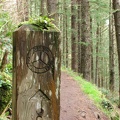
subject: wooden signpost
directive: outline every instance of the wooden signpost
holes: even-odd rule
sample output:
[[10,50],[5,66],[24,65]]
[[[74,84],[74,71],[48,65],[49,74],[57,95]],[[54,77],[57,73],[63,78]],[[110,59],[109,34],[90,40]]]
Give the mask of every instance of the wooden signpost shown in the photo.
[[60,55],[60,33],[57,31],[43,31],[45,32],[40,31],[33,26],[31,25],[24,25],[19,28],[13,34],[13,119],[11,120],[59,120],[60,112],[60,66],[61,62]]

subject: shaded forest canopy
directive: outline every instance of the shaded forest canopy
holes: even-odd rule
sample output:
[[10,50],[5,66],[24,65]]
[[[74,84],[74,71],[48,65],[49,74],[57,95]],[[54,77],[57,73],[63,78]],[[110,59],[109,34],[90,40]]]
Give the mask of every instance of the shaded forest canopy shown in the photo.
[[[62,64],[65,68],[69,68],[80,75],[88,81],[95,85],[114,103],[119,107],[120,105],[120,49],[118,49],[120,46],[120,34],[119,36],[120,30],[120,0],[0,0],[0,10],[1,8],[0,17],[0,57],[1,55],[0,62],[0,90],[4,84],[11,89],[12,69],[12,33],[17,27],[20,23],[31,19],[38,18],[41,16],[49,16],[45,20],[50,23],[53,18],[55,20],[53,22],[61,32],[61,51],[62,57],[61,55]],[[55,26],[50,24],[46,27]],[[0,113],[4,112],[1,109]],[[8,104],[11,99],[7,101]]]

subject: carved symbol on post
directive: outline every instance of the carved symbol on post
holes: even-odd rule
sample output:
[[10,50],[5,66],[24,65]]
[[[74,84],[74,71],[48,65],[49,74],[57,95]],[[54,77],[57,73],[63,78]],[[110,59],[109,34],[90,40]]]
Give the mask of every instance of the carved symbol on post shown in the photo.
[[44,111],[41,107],[41,109],[38,113],[38,111],[36,111],[37,115],[36,119],[37,120],[37,118],[42,118]]
[[26,63],[28,67],[31,71],[35,73],[40,73],[38,74],[43,73],[44,73],[50,70],[50,69],[53,65],[54,60],[53,55],[49,48],[41,45],[37,46],[34,46],[32,49],[31,48],[27,54],[26,61]]

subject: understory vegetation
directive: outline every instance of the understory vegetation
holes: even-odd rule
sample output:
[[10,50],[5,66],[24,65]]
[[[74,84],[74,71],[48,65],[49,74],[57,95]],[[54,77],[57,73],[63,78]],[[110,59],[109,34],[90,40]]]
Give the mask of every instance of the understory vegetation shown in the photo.
[[[3,10],[1,10],[0,15],[0,114],[2,114],[2,117],[1,115],[0,120],[5,120],[8,118],[5,118],[5,114],[4,114],[7,109],[8,108],[10,107],[11,108],[12,85],[12,33],[15,28],[15,23],[14,25],[10,15],[7,11]],[[3,3],[1,1],[0,3],[0,9],[4,8],[3,7]]]

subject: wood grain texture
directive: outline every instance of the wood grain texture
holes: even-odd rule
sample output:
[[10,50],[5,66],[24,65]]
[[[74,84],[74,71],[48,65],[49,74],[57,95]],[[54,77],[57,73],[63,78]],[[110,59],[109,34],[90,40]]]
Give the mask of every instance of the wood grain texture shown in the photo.
[[[14,71],[13,80],[13,120],[59,120],[60,110],[60,66],[61,62],[60,55],[60,33],[56,31],[46,31],[42,32],[34,28],[33,26],[29,25],[26,25],[22,26],[17,30],[13,33],[13,73]],[[30,70],[27,66],[26,61],[26,57],[30,49],[34,47],[34,46],[38,46],[40,45],[44,46],[48,48],[49,48],[53,55],[53,59],[54,59],[52,67],[47,72],[40,74],[35,73]],[[47,62],[49,58],[47,58],[47,53],[42,52],[41,59],[47,63]],[[38,58],[38,53],[31,58],[31,60],[33,59],[37,60]],[[37,63],[36,66],[41,66],[41,63]]]

